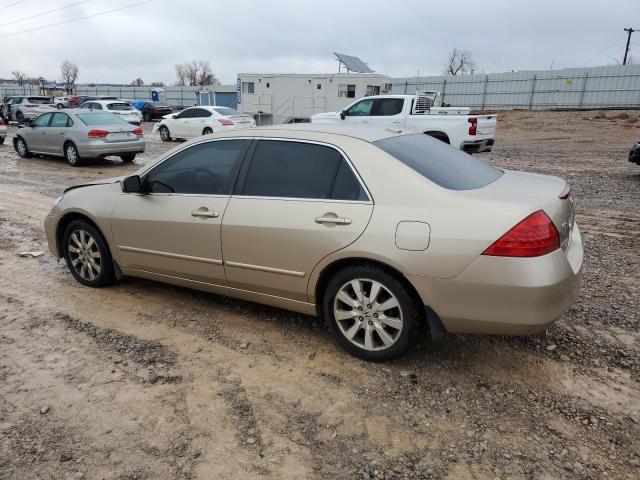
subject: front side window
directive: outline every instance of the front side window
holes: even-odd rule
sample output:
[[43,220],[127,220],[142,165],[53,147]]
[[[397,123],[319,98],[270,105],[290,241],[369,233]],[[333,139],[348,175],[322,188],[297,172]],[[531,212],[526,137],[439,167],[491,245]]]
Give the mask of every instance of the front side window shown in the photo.
[[47,126],[52,115],[51,113],[47,113],[40,116],[36,118],[32,125],[35,127],[45,127]]
[[341,97],[351,98],[355,98],[356,86],[355,84],[339,84],[338,89],[338,96]]
[[[308,143],[268,140],[261,140],[257,145],[249,167],[241,194],[249,196],[310,199],[328,199],[332,198],[348,200],[359,199],[361,194],[347,177],[354,174],[350,171],[340,174],[341,166],[347,163],[338,151],[331,147]],[[338,186],[336,176],[341,179]]]
[[185,109],[176,116],[177,119],[182,119],[191,118],[193,117],[194,109]]
[[399,98],[391,98],[387,99],[380,99],[376,100],[375,105],[374,111],[373,115],[380,116],[392,116],[401,113],[404,105],[404,100]]
[[370,116],[372,113],[372,109],[374,104],[374,100],[363,100],[350,107],[346,112],[346,116]]
[[242,82],[242,92],[245,93],[253,94],[255,90],[255,86],[254,82]]
[[207,195],[224,195],[229,194],[238,167],[250,144],[250,140],[242,139],[234,139],[202,143],[188,148],[177,153],[152,170],[145,178],[145,190],[150,193],[192,194]]
[[442,187],[453,190],[469,190],[481,188],[500,178],[504,172],[491,166],[476,158],[429,136],[421,133],[391,137],[373,142],[374,145],[414,170],[427,179]]
[[53,116],[50,127],[67,127],[69,124],[70,120],[66,114],[62,113],[54,113]]

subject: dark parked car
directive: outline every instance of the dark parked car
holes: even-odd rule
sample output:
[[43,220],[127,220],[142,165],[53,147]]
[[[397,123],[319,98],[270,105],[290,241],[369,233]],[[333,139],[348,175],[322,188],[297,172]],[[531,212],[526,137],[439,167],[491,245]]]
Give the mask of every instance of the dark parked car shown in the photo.
[[165,115],[173,113],[172,108],[166,105],[162,105],[156,102],[148,101],[140,102],[132,102],[133,106],[142,112],[143,120],[148,122],[153,120],[160,119]]
[[640,165],[640,143],[636,143],[632,148],[629,154],[629,159],[628,157],[629,162],[634,163],[638,165]]

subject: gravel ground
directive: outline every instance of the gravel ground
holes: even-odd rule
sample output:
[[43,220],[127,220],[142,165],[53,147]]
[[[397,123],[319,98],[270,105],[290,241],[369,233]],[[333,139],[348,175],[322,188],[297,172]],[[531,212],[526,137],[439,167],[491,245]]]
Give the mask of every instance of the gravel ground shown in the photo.
[[[626,162],[627,149],[640,138],[640,111],[558,112],[500,112],[496,149],[481,156],[496,166],[558,175],[571,181],[586,252],[583,283],[577,302],[544,337],[451,336],[434,344],[425,332],[405,358],[386,364],[368,364],[346,355],[333,343],[319,320],[267,307],[132,278],[105,290],[86,289],[73,280],[65,265],[49,255],[31,259],[16,256],[22,250],[47,250],[41,221],[63,187],[88,180],[127,174],[138,168],[113,159],[73,169],[60,159],[19,159],[8,142],[0,148],[0,479],[259,479],[586,478],[640,478],[640,258],[640,168]],[[136,159],[138,166],[171,146],[150,135],[151,124],[146,124],[148,151]]]

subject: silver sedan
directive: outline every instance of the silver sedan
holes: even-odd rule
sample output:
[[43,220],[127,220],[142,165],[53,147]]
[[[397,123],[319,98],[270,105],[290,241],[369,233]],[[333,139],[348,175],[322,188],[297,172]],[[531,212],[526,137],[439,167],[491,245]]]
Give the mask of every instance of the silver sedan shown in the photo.
[[19,128],[13,141],[15,150],[23,158],[29,157],[33,154],[60,156],[64,156],[70,165],[79,166],[83,160],[102,158],[113,155],[118,156],[125,162],[134,161],[136,154],[144,152],[145,146],[142,129],[130,124],[113,113],[76,109],[62,112],[53,112],[44,114]]

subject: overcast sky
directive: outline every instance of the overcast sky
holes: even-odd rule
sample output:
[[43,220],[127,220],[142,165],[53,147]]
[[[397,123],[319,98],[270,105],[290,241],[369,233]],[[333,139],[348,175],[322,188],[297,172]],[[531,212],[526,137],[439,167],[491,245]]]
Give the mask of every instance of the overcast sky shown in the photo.
[[[60,79],[59,65],[66,58],[80,65],[80,83],[128,83],[137,77],[149,82],[160,80],[168,84],[175,82],[174,64],[194,59],[210,61],[217,76],[224,83],[234,83],[238,72],[293,73],[330,73],[338,71],[333,51],[359,56],[375,71],[392,76],[436,75],[442,73],[448,51],[454,46],[472,51],[480,72],[490,73],[517,70],[575,67],[613,64],[622,58],[626,38],[625,27],[640,28],[640,0],[537,0],[533,2],[520,0],[451,0],[430,2],[426,0],[367,1],[355,0],[234,0],[159,0],[99,16],[48,28],[41,27],[130,5],[142,0],[0,0],[0,78],[11,78],[11,70],[22,70],[30,76]],[[638,31],[632,38],[632,52],[640,62],[640,35]],[[7,23],[71,4],[75,6],[15,23]]]

